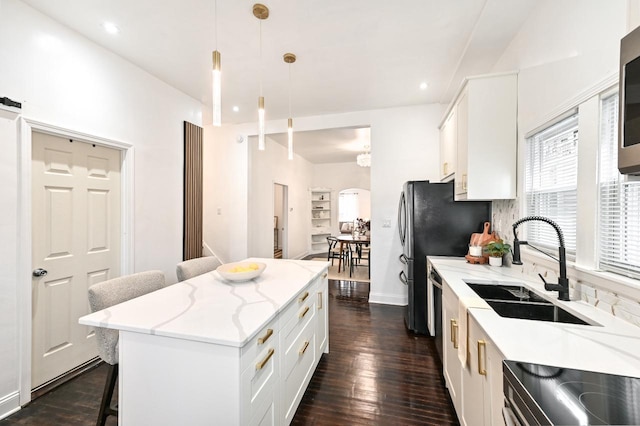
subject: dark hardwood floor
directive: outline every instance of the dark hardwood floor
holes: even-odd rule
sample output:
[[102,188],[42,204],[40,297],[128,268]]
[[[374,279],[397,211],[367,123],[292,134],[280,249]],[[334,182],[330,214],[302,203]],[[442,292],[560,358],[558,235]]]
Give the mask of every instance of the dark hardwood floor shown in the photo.
[[[368,304],[369,284],[329,280],[330,294],[329,302],[330,354],[324,354],[291,424],[301,425],[458,425],[457,419],[442,378],[442,366],[431,338],[412,334],[403,325],[403,307]],[[1,421],[0,425],[91,425],[95,423],[106,373],[105,365],[101,365],[66,383],[34,401],[15,414]],[[113,416],[106,421],[109,426],[118,424]],[[183,424],[188,425],[188,413]]]

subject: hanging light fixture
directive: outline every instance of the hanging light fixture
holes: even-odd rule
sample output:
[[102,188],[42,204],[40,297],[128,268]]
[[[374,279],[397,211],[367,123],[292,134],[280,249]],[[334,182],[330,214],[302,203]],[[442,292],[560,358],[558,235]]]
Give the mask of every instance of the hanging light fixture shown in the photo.
[[269,16],[269,9],[264,4],[254,4],[253,11],[254,16],[259,19],[260,24],[259,35],[260,65],[260,79],[258,105],[258,150],[265,150],[265,115],[264,98],[262,92],[262,21],[267,19]]
[[293,123],[291,109],[291,64],[295,62],[296,58],[295,54],[291,53],[285,53],[284,56],[284,62],[289,64],[289,107],[288,130],[287,129],[288,137],[288,159],[293,161]]
[[212,111],[213,113],[212,122],[214,126],[221,126],[221,57],[220,53],[217,49],[217,35],[218,31],[217,14],[217,0],[214,2],[215,28],[214,37],[216,50],[212,51],[213,68],[212,75],[213,79],[212,102]]
[[358,166],[365,167],[370,167],[371,165],[371,155],[369,152],[369,145],[365,145],[364,147],[365,151],[364,153],[358,154],[356,158],[357,164]]

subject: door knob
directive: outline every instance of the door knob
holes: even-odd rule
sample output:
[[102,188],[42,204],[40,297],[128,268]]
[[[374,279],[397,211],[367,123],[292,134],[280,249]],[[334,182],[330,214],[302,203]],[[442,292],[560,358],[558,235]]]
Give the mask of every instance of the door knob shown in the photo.
[[40,268],[34,269],[32,275],[35,277],[39,277],[46,276],[48,272],[47,270]]

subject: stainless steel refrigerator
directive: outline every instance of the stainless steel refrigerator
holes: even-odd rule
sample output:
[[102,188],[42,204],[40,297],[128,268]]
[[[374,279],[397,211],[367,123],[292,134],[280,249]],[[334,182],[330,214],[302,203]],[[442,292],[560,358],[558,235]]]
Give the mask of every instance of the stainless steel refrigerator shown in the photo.
[[454,182],[442,183],[431,183],[427,181],[409,181],[404,184],[398,211],[398,224],[400,239],[403,249],[400,259],[403,268],[399,275],[400,281],[408,287],[408,304],[405,315],[405,322],[408,329],[421,334],[429,334],[427,324],[428,306],[433,304],[428,302],[426,259],[427,255],[463,256],[467,254],[471,233],[482,232],[484,221],[491,221],[491,201],[454,201]]

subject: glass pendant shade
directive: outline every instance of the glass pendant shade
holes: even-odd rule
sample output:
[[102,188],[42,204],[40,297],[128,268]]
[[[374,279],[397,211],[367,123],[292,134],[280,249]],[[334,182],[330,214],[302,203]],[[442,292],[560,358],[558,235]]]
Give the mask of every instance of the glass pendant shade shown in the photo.
[[264,101],[264,97],[260,96],[258,102],[258,149],[262,151],[265,150],[265,114]]
[[293,160],[293,122],[292,118],[289,118],[288,121],[288,158],[289,160]]
[[212,55],[213,59],[213,69],[212,73],[213,77],[213,101],[212,105],[213,111],[213,126],[221,126],[221,57],[219,51],[215,50]]

